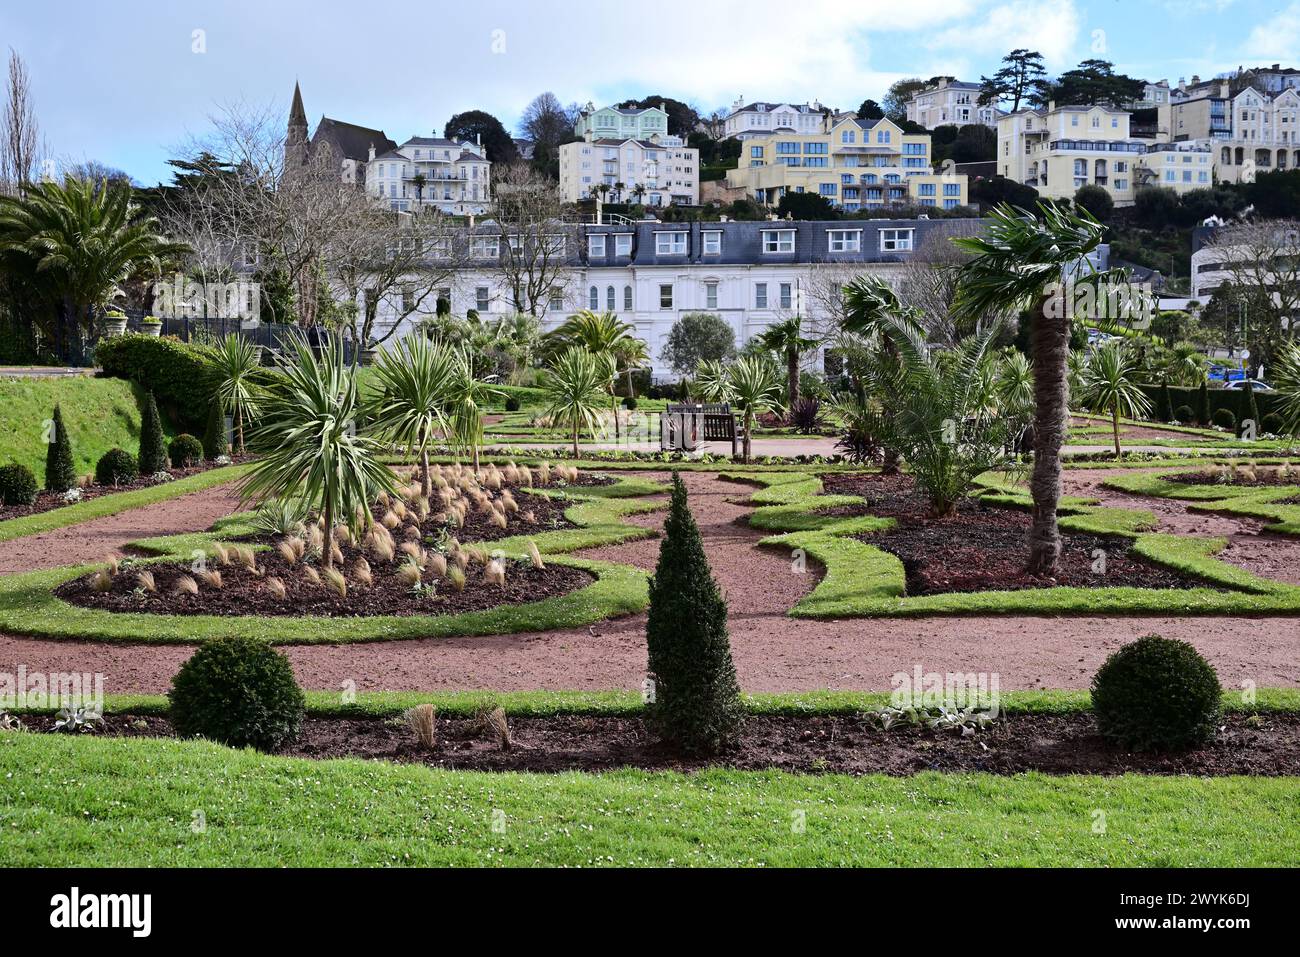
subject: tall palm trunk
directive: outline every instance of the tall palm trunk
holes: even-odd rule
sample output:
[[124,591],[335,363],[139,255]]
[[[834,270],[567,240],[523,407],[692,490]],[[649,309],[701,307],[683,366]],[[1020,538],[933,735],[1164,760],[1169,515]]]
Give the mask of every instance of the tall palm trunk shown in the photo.
[[1113,429],[1115,458],[1118,460],[1121,456],[1119,409],[1118,400],[1112,404],[1112,419]]
[[636,398],[635,394],[632,371],[632,367],[630,365],[625,368],[625,375],[628,392],[628,396],[632,398]]
[[1048,319],[1041,301],[1033,316],[1032,349],[1033,354],[1035,409],[1034,426],[1034,458],[1030,489],[1033,503],[1028,570],[1031,574],[1055,574],[1061,549],[1057,512],[1061,492],[1061,450],[1066,434],[1068,418],[1068,365],[1070,324],[1069,319]]
[[799,366],[799,354],[797,349],[791,347],[787,352],[788,398],[790,412],[792,412],[800,397]]
[[332,505],[327,497],[323,515],[324,521],[324,541],[321,558],[323,566],[328,569],[333,567],[333,516]]
[[746,407],[744,418],[743,464],[750,464],[752,446],[751,445],[752,422],[753,418],[752,407]]
[[[882,475],[897,475],[900,471],[900,455],[896,450],[887,446],[882,449]],[[891,337],[886,334],[881,334],[881,340],[882,348],[886,355],[896,362],[898,361],[898,351]],[[888,405],[886,402],[884,415],[893,415],[888,410]]]

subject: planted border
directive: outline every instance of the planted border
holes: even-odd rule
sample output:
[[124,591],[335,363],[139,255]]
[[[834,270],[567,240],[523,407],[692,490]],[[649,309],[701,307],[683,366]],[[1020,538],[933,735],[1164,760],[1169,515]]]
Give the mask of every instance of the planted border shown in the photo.
[[[849,536],[888,529],[894,520],[869,516],[844,518],[816,514],[818,509],[863,501],[855,496],[821,495],[822,484],[815,476],[728,473],[719,477],[761,486],[748,500],[757,506],[750,519],[754,527],[778,533],[761,540],[760,545],[801,551],[827,569],[823,580],[788,612],[792,617],[902,617],[940,615],[1056,614],[1070,615],[1121,614],[1144,615],[1293,614],[1300,610],[1300,587],[1268,580],[1213,557],[1226,545],[1226,539],[1179,536],[1145,531],[1157,524],[1151,512],[1098,506],[1086,498],[1063,499],[1060,525],[1064,531],[1132,537],[1135,551],[1146,560],[1204,580],[1227,591],[1209,588],[1155,590],[1129,587],[1063,587],[907,596],[903,565],[893,554]],[[993,504],[1009,507],[1028,507],[1028,493],[990,476],[977,493]]]
[[[571,557],[562,553],[656,535],[655,531],[621,521],[624,515],[663,508],[664,502],[617,497],[616,486],[604,486],[604,498],[569,493],[576,501],[564,514],[581,527],[513,537],[486,544],[512,558],[524,558],[529,539],[556,564],[583,569],[596,576],[594,583],[569,593],[535,602],[450,615],[339,617],[310,616],[277,618],[250,616],[171,615],[113,612],[76,606],[53,595],[59,584],[93,571],[93,564],[44,570],[0,577],[0,630],[13,634],[94,641],[184,644],[227,635],[246,635],[277,644],[341,643],[503,634],[573,627],[643,610],[648,602],[647,573],[630,566]],[[152,557],[141,560],[140,565],[189,558],[197,549],[212,553],[214,543],[234,540],[252,532],[249,515],[241,514],[218,521],[209,532],[140,540],[132,547]],[[660,485],[639,480],[624,487],[637,492],[665,490]]]
[[1184,469],[1113,476],[1103,481],[1103,487],[1132,494],[1194,502],[1188,506],[1190,511],[1219,513],[1269,521],[1264,531],[1277,534],[1300,535],[1300,504],[1282,504],[1282,500],[1300,498],[1300,484],[1275,486],[1255,486],[1202,485],[1168,481],[1165,477],[1186,470]]

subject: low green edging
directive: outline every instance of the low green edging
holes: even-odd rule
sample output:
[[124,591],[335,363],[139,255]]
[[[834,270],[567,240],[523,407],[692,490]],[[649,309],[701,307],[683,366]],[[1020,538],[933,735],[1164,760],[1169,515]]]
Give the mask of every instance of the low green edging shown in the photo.
[[[604,691],[401,691],[360,692],[348,701],[337,691],[305,691],[308,715],[318,717],[388,718],[396,716],[416,705],[431,702],[442,716],[453,717],[473,716],[486,702],[501,706],[512,717],[544,717],[561,715],[636,716],[644,711],[643,697],[639,691],[608,690]],[[754,715],[786,715],[790,716],[853,715],[890,705],[890,692],[822,691],[742,694],[746,711]],[[1070,714],[1091,710],[1091,698],[1088,690],[1014,690],[999,692],[999,711],[1008,716],[1023,714]],[[1255,700],[1247,702],[1240,691],[1224,690],[1223,710],[1248,713],[1300,713],[1300,688],[1267,688],[1254,690]],[[106,694],[103,711],[107,714],[165,715],[170,707],[166,695]],[[14,714],[50,713],[54,708],[29,708],[9,709]]]
[[1264,531],[1279,534],[1300,535],[1300,504],[1283,504],[1283,500],[1300,498],[1300,485],[1260,486],[1203,485],[1168,481],[1165,476],[1180,473],[1183,469],[1114,476],[1103,481],[1103,487],[1131,494],[1193,502],[1188,507],[1190,511],[1209,512],[1269,521]]
[[233,480],[244,474],[251,466],[245,465],[219,467],[180,479],[145,488],[109,494],[75,504],[32,515],[0,521],[0,542],[71,526],[210,488]]
[[[278,644],[344,643],[513,633],[574,627],[644,610],[648,603],[647,573],[630,566],[575,558],[564,553],[656,535],[652,530],[620,521],[624,515],[661,509],[665,502],[617,497],[619,493],[663,492],[663,485],[637,479],[601,487],[605,497],[590,498],[571,489],[538,490],[538,494],[571,495],[575,504],[564,514],[580,528],[541,532],[485,543],[510,558],[525,558],[529,540],[553,563],[587,570],[597,577],[593,583],[568,594],[530,603],[450,615],[374,616],[366,617],[169,615],[104,611],[76,606],[52,594],[60,584],[95,570],[93,565],[49,569],[0,577],[0,631],[37,637],[172,644],[198,642],[225,635],[247,635]],[[138,560],[139,565],[189,559],[197,550],[212,554],[216,543],[231,541],[252,534],[251,514],[243,513],[218,520],[208,532],[139,540],[131,547],[149,557]]]
[[[1067,532],[1132,537],[1135,550],[1145,559],[1206,581],[1215,587],[1158,590],[1127,587],[1063,587],[907,596],[903,564],[888,552],[850,536],[887,529],[892,520],[867,516],[844,519],[816,514],[828,505],[846,504],[846,496],[819,496],[822,485],[813,475],[803,477],[748,475],[740,479],[760,486],[750,500],[757,504],[754,525],[765,530],[782,532],[760,540],[760,545],[785,549],[812,559],[826,568],[824,579],[789,611],[794,618],[901,617],[940,615],[1083,614],[1182,615],[1237,614],[1293,614],[1300,611],[1300,588],[1266,579],[1212,557],[1227,544],[1223,539],[1191,538],[1143,531],[1157,524],[1151,512],[1090,505],[1088,499],[1064,499],[1060,525]],[[1028,494],[993,475],[984,479],[978,492],[992,503],[1010,507],[1026,507]]]

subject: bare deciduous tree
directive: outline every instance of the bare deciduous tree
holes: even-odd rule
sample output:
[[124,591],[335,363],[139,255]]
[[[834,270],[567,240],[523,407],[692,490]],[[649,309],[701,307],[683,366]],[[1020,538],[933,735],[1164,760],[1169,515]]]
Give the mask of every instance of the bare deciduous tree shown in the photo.
[[30,80],[24,61],[11,48],[8,66],[7,84],[3,106],[0,112],[0,190],[14,191],[35,179],[39,148],[39,128],[32,100]]
[[577,236],[574,227],[563,220],[563,206],[557,185],[522,164],[515,164],[494,175],[497,210],[494,224],[500,238],[498,268],[516,311],[536,317],[541,316],[552,298],[569,300],[569,289],[575,275],[569,258]]
[[1300,220],[1272,220],[1231,226],[1217,230],[1205,246],[1215,252],[1214,259],[1222,263],[1221,269],[1240,293],[1242,299],[1250,303],[1249,318],[1252,346],[1262,345],[1264,349],[1254,348],[1256,355],[1269,356],[1274,354],[1280,340],[1293,338],[1296,324],[1300,322]]

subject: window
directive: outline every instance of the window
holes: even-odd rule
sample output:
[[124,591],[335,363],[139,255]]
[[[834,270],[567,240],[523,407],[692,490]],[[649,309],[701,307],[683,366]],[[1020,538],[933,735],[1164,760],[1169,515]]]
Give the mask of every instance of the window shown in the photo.
[[958,183],[945,183],[943,189],[943,195],[947,197],[960,196],[961,192],[961,185]]
[[659,289],[660,309],[673,309],[673,288],[672,284],[660,284]]
[[829,230],[828,234],[829,240],[829,251],[834,252],[859,252],[861,248],[861,230]]
[[832,197],[837,195],[838,191],[838,186],[834,183],[821,183],[819,186],[819,195]]
[[623,310],[630,313],[634,308],[633,289],[631,285],[625,285],[623,291]]
[[590,258],[604,257],[606,254],[606,237],[602,234],[594,234],[588,236],[588,254]]
[[594,285],[589,288],[589,308],[594,311],[599,310],[599,289]]
[[615,255],[622,257],[630,257],[632,253],[632,235],[628,234],[617,234],[615,237]]
[[705,231],[703,234],[703,249],[702,251],[704,255],[719,255],[721,251],[722,234],[721,231]]
[[764,155],[764,146],[750,146],[750,159],[761,159]]
[[764,282],[759,282],[755,284],[755,309],[765,309],[768,307],[767,294],[767,284]]
[[883,229],[880,233],[880,248],[881,252],[900,251],[910,251],[913,247],[913,229]]
[[489,287],[483,286],[478,286],[475,291],[476,303],[476,310],[481,313],[485,313],[489,310],[490,302],[490,291]]
[[615,289],[612,285],[607,287],[606,292],[606,310],[612,312],[616,310],[616,293]]
[[656,254],[661,255],[685,255],[687,251],[687,232],[657,232],[655,236],[656,240]]
[[474,258],[489,259],[496,259],[499,255],[499,239],[494,236],[486,236],[482,237],[473,237],[471,247],[471,254]]
[[792,306],[792,284],[787,282],[779,284],[779,300],[780,308],[789,310]]
[[804,144],[804,154],[815,154],[822,155],[828,153],[828,144],[823,142],[808,142]]
[[552,311],[561,311],[564,307],[564,297],[563,290],[558,287],[554,287],[550,290],[549,303],[548,308]]
[[918,195],[925,197],[932,197],[936,195],[936,184],[932,183],[924,183],[919,184]]
[[718,281],[707,281],[705,284],[705,303],[707,309],[718,309]]
[[762,230],[764,253],[794,253],[795,230]]

